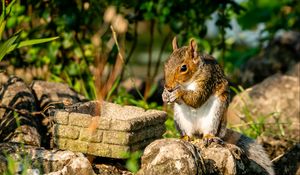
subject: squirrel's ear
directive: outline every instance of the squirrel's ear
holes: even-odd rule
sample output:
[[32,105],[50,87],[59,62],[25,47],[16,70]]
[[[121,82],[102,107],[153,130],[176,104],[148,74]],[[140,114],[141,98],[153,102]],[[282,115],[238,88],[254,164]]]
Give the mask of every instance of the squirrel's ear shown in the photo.
[[197,44],[194,39],[192,39],[190,40],[189,49],[191,53],[194,58],[197,57]]
[[176,35],[173,39],[172,43],[173,51],[177,50],[178,48],[177,38]]

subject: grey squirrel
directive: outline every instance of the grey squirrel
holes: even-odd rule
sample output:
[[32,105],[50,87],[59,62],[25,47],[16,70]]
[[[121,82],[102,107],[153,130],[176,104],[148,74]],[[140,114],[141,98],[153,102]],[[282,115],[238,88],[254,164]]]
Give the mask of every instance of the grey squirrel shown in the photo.
[[176,36],[172,41],[173,52],[169,57],[164,66],[165,82],[164,90],[162,96],[164,102],[169,103],[174,103],[174,119],[176,127],[179,131],[182,137],[186,137],[190,138],[197,137],[203,138],[204,143],[208,145],[212,142],[226,143],[235,144],[245,152],[249,159],[251,159],[265,170],[267,174],[273,175],[275,174],[270,160],[261,145],[257,144],[254,140],[232,130],[226,128],[227,123],[226,112],[229,102],[229,87],[228,82],[221,67],[211,55],[197,53],[197,43],[192,39],[188,46],[178,47]]

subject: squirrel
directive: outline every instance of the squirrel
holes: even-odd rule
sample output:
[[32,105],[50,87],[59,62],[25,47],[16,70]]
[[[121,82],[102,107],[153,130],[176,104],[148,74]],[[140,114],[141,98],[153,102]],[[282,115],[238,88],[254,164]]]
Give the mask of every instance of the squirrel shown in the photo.
[[246,154],[248,158],[253,160],[257,164],[261,166],[265,172],[264,174],[275,174],[270,160],[268,156],[265,152],[262,146],[257,143],[252,139],[233,130],[226,128],[227,123],[226,112],[230,101],[229,84],[222,68],[217,62],[215,58],[207,54],[202,54],[197,51],[197,45],[195,41],[191,39],[188,46],[178,47],[177,39],[175,36],[172,42],[173,51],[167,60],[164,65],[165,84],[162,96],[163,101],[167,103],[174,103],[174,119],[175,125],[181,136],[185,138],[193,138],[198,137],[202,138],[206,146],[213,142],[223,144],[224,142],[236,145],[242,149]]

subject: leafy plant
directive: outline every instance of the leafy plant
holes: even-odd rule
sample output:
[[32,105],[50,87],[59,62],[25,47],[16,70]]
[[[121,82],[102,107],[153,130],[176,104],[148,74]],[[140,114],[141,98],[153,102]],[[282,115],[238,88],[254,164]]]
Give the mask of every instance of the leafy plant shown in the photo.
[[142,152],[140,151],[134,151],[136,152],[126,153],[125,154],[126,159],[127,157],[126,164],[127,165],[125,165],[128,170],[134,173],[135,173],[139,170],[140,166],[140,159],[142,155]]
[[5,172],[4,171],[4,175],[13,175],[17,174],[26,175],[28,174],[28,169],[29,169],[31,165],[31,161],[26,155],[26,154],[22,156],[23,157],[19,159],[21,160],[17,160],[8,154],[6,154],[8,153],[4,154],[7,160],[7,168]]
[[[17,48],[34,45],[34,44],[38,44],[48,42],[57,39],[58,37],[47,38],[39,39],[28,40],[24,41],[20,41],[18,40],[20,37],[22,31],[19,31],[15,33],[15,34],[5,41],[1,41],[0,46],[0,61],[2,60],[5,55],[14,50]],[[2,6],[0,21],[0,40],[1,40],[5,26],[7,23],[9,15],[11,12],[14,4],[16,0],[11,1],[6,8],[6,5],[5,0],[2,0],[2,3],[1,8]]]
[[180,136],[180,135],[176,128],[175,127],[174,121],[170,114],[168,114],[168,117],[165,123],[166,129],[166,131],[163,136],[165,138],[179,138]]

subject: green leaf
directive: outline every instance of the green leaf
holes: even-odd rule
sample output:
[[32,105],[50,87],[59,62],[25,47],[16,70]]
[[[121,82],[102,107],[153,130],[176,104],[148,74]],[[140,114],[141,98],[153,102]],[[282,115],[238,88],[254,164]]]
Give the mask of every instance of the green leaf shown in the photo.
[[24,46],[29,46],[42,43],[49,42],[57,39],[60,37],[51,37],[51,38],[35,39],[24,41],[19,42],[21,43],[14,44],[11,46],[10,47],[7,53],[12,51],[17,48],[26,47]]
[[13,36],[6,41],[0,45],[0,61],[2,60],[4,56],[8,53],[10,48],[13,46],[14,42],[18,39],[19,35],[15,35]]
[[0,20],[0,41],[2,38],[2,34],[5,28],[6,23],[7,22],[1,19]]
[[118,77],[113,84],[113,85],[107,95],[106,100],[107,100],[111,97],[112,93],[116,90],[120,82],[121,77]]

